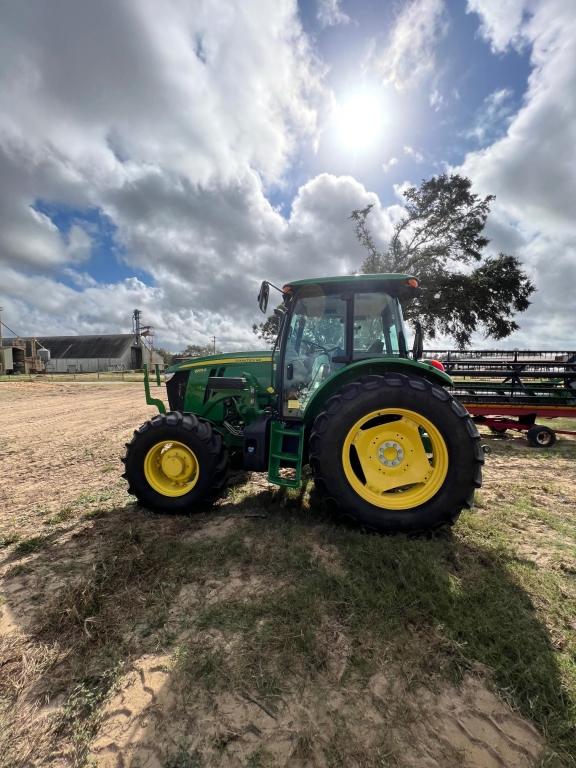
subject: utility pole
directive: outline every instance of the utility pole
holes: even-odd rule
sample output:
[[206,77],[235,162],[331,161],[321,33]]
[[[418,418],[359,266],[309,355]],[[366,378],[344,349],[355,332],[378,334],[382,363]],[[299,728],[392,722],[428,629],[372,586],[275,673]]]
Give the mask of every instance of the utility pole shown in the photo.
[[216,351],[216,336],[213,336],[213,352],[215,355]]
[[1,318],[3,309],[4,308],[0,306],[0,348],[2,345],[2,322]]

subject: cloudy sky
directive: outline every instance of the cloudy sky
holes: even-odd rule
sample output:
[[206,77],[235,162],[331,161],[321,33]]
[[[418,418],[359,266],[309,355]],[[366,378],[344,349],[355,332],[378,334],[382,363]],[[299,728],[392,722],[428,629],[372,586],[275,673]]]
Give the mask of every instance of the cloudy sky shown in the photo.
[[532,307],[520,319],[522,330],[505,342],[511,347],[575,349],[576,281],[576,0],[291,0],[0,0],[0,303],[5,323],[21,334],[129,332],[134,306],[155,326],[157,343],[175,349],[216,336],[223,351],[255,346],[250,324],[259,317],[255,299],[259,282],[354,272],[364,258],[348,219],[351,210],[373,202],[372,227],[383,244],[400,212],[402,187],[450,168],[470,176],[478,193],[498,195],[489,229],[491,248],[519,255],[538,287]]

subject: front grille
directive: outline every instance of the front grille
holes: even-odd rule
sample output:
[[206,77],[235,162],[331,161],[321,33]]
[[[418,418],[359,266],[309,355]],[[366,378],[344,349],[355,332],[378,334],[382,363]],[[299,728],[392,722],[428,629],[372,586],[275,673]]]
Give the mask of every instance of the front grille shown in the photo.
[[188,371],[180,371],[175,373],[173,377],[166,383],[167,392],[170,409],[172,411],[184,411],[184,403],[189,373]]

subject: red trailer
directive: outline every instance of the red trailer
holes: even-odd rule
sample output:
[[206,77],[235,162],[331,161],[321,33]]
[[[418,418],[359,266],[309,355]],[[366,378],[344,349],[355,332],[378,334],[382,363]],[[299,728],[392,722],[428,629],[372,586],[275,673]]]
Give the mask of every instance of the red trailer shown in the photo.
[[521,351],[505,352],[494,350],[475,351],[429,351],[426,355],[440,360],[454,381],[454,394],[465,406],[477,422],[486,425],[496,434],[504,434],[508,429],[527,433],[528,442],[535,447],[549,447],[555,443],[557,434],[576,435],[574,430],[556,430],[536,423],[537,418],[553,419],[562,418],[576,419],[576,352]]

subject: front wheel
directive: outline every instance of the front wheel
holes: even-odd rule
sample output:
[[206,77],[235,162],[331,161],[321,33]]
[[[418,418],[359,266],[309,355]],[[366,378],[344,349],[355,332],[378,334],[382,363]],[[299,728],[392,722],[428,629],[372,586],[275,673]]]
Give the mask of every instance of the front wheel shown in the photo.
[[223,482],[227,465],[227,454],[220,435],[213,431],[210,423],[198,419],[194,414],[170,413],[156,416],[142,425],[134,434],[133,439],[127,445],[124,476],[129,484],[129,493],[135,496],[142,505],[159,512],[186,512],[207,499]]
[[345,386],[326,402],[325,410],[315,419],[310,440],[310,464],[317,483],[337,504],[341,512],[370,530],[411,532],[430,530],[455,521],[463,508],[472,506],[475,487],[481,486],[481,468],[484,458],[477,429],[465,408],[445,390],[424,379],[391,373],[383,376],[368,376]]

